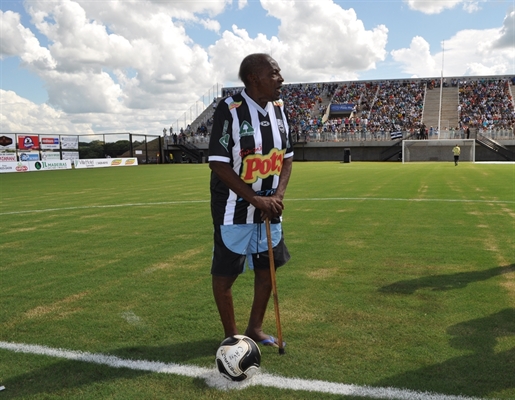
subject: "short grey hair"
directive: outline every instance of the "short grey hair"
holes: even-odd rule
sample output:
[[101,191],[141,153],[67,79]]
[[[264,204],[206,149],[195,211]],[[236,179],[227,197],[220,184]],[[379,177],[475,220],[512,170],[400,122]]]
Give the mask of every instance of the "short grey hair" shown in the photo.
[[239,77],[246,87],[250,84],[249,76],[254,73],[258,71],[263,67],[268,65],[271,58],[270,54],[262,53],[255,53],[247,56],[243,59],[240,65],[239,73]]

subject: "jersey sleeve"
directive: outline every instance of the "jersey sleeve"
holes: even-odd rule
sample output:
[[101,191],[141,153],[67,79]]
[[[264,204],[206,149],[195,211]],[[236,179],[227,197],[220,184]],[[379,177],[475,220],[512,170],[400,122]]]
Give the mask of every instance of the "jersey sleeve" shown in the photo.
[[285,117],[286,121],[288,125],[287,144],[286,152],[284,156],[284,158],[290,158],[294,156],[294,150],[292,137],[291,130],[290,122],[288,114],[285,107],[283,110]]
[[215,161],[231,163],[232,157],[231,149],[233,145],[230,130],[232,119],[226,99],[224,99],[218,104],[213,117],[213,122],[209,145],[209,154],[208,161]]

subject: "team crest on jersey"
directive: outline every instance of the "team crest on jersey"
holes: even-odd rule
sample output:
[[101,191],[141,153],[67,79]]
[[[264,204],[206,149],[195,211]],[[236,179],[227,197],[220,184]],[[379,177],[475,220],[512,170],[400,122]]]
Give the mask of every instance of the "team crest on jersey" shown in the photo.
[[250,123],[244,120],[240,127],[240,131],[239,133],[240,137],[249,136],[253,136],[255,132],[254,129]]
[[247,156],[243,161],[243,168],[241,177],[244,182],[251,184],[255,182],[259,179],[264,179],[270,176],[275,175],[279,176],[282,168],[284,158],[285,150],[281,150],[274,148],[267,155],[257,154],[252,154]]
[[230,110],[240,107],[242,103],[242,101],[238,102],[234,102],[233,100],[233,102],[229,104],[229,110]]
[[284,123],[282,119],[277,119],[277,122],[280,133],[283,134],[286,132],[285,129]]
[[225,120],[223,129],[222,136],[219,141],[220,144],[228,151],[229,140],[230,138],[229,133],[228,135],[227,130],[229,125],[229,121]]

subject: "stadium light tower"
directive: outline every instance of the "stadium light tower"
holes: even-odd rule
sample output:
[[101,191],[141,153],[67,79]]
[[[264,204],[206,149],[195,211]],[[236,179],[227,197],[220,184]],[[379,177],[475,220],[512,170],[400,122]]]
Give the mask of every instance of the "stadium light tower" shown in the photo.
[[438,128],[438,139],[440,139],[441,125],[442,102],[443,90],[443,79],[444,59],[444,41],[442,41],[442,65],[441,72],[440,93],[440,102],[439,107]]

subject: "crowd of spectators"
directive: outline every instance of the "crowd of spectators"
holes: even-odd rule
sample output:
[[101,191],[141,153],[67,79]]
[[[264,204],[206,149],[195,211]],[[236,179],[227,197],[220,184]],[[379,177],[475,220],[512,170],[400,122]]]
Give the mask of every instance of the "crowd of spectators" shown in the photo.
[[[451,128],[452,132],[446,132],[453,137],[464,136],[467,128],[483,130],[501,129],[512,133],[515,120],[513,99],[509,79],[462,79],[452,78],[449,84],[446,79],[395,80],[387,81],[298,84],[287,84],[283,86],[282,95],[290,120],[291,131],[295,141],[380,140],[389,140],[395,137],[395,133],[402,132],[402,137],[407,138],[431,139],[437,133],[435,128],[424,126],[422,118],[426,90],[438,89],[439,85],[457,87],[459,92],[459,127]],[[189,126],[177,136],[177,140],[183,143],[199,143],[208,141],[212,117],[201,123],[194,130]],[[345,115],[330,116],[327,107],[331,104],[351,104],[355,107]],[[222,89],[222,97],[233,95],[241,91],[243,87]],[[216,100],[213,101],[213,111],[216,106]]]
[[330,92],[327,84],[321,83],[316,84],[296,84],[283,86],[281,96],[284,102],[289,118],[290,125],[292,128],[292,134],[295,136],[312,128],[321,125],[322,121],[323,108],[322,107],[323,99]]
[[510,80],[506,79],[479,79],[475,80],[470,79],[458,82],[459,98],[459,120],[462,127],[466,126],[486,131],[491,130],[512,130],[515,122],[514,106],[512,94],[510,88]]
[[369,112],[364,114],[369,118],[368,128],[372,131],[379,131],[383,129],[390,129],[390,132],[399,131],[409,132],[412,135],[422,127],[422,117],[424,102],[425,85],[421,82],[413,81],[384,81],[379,86],[377,95],[374,100]]
[[389,140],[393,132],[408,132],[407,135],[414,135],[420,131],[424,101],[425,83],[415,81],[381,81],[383,82],[346,83],[337,87],[332,98],[332,103],[351,104],[355,107],[348,115],[332,117],[323,122],[321,115],[312,118],[315,123],[301,126],[299,140]]

